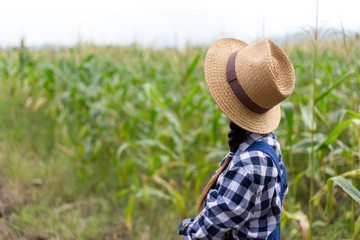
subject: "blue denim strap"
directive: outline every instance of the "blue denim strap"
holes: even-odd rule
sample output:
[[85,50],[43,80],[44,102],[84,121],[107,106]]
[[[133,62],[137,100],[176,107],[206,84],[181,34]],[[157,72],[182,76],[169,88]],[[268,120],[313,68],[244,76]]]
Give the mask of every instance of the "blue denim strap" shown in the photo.
[[[286,169],[284,165],[284,170],[282,174],[281,173],[280,168],[279,161],[276,154],[274,150],[270,145],[265,142],[261,141],[253,143],[249,148],[248,146],[247,151],[261,151],[269,155],[272,159],[277,169],[279,175],[278,176],[280,180],[281,190],[280,189],[280,194],[281,204],[283,201],[283,194],[287,187],[287,184]],[[281,228],[279,223],[276,228],[270,235],[267,240],[280,240],[280,232]]]

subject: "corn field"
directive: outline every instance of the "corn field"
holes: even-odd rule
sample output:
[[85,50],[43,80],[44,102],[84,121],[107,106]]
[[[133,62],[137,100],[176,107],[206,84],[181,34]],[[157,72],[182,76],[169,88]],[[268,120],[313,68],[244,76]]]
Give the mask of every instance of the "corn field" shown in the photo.
[[[23,41],[19,48],[0,50],[0,82],[2,103],[12,111],[26,111],[29,118],[45,114],[49,121],[45,127],[52,133],[48,138],[50,151],[59,151],[65,155],[64,163],[71,163],[77,183],[90,196],[104,197],[120,222],[121,234],[108,239],[182,239],[176,235],[176,227],[183,218],[195,216],[196,201],[203,187],[217,168],[220,161],[227,152],[228,119],[218,110],[209,93],[203,75],[203,63],[207,48],[191,47],[184,49],[164,49],[142,48],[136,45],[125,47],[84,45],[80,44],[71,48],[46,48],[39,50],[28,49]],[[360,170],[359,166],[360,142],[360,37],[322,30],[315,39],[312,33],[304,34],[301,41],[291,41],[282,45],[293,63],[296,75],[296,83],[294,94],[282,104],[282,120],[276,132],[281,144],[288,175],[289,192],[283,207],[282,239],[359,239],[360,227]],[[48,227],[51,231],[36,229],[52,239],[100,239],[100,237],[85,237],[78,231],[65,236],[60,229]],[[16,227],[18,220],[7,217],[9,236],[19,240],[24,232]],[[22,228],[32,228],[29,220]],[[73,187],[59,185],[64,189]],[[22,206],[15,206],[15,211]]]

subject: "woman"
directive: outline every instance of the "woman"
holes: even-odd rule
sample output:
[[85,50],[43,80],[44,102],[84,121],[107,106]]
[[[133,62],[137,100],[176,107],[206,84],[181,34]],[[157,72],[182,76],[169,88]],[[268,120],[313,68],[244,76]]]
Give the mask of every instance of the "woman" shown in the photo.
[[278,140],[273,132],[279,124],[281,116],[280,103],[292,94],[295,83],[295,77],[292,65],[285,53],[279,46],[270,40],[265,39],[249,45],[239,40],[227,38],[218,40],[210,46],[205,59],[205,77],[209,91],[218,107],[230,120],[229,145],[230,151],[221,163],[219,168],[205,188],[199,200],[198,215],[195,219],[186,219],[178,226],[178,233],[188,239],[280,239],[280,223],[282,202],[287,193],[286,172]]

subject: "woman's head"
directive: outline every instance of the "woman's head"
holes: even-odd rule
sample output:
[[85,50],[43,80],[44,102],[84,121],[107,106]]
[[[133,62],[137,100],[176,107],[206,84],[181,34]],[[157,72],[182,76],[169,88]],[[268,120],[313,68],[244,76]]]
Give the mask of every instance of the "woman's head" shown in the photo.
[[235,123],[245,129],[257,133],[268,133],[276,129],[280,120],[280,102],[287,98],[293,92],[295,81],[294,71],[290,61],[283,50],[276,44],[270,40],[265,39],[250,45],[236,39],[226,38],[219,40],[212,44],[207,53],[204,66],[207,85],[212,96],[220,110]]

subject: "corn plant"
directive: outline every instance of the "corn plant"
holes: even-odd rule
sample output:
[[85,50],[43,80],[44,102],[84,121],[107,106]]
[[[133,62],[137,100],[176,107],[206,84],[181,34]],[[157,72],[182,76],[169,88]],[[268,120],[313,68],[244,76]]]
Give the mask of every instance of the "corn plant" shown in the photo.
[[[205,183],[210,177],[227,151],[228,120],[216,107],[207,89],[203,74],[203,60],[206,52],[204,48],[168,49],[145,49],[135,45],[126,47],[78,45],[71,48],[34,50],[28,49],[23,41],[19,48],[0,51],[0,84],[10,90],[8,95],[9,101],[20,94],[27,98],[23,106],[32,110],[34,114],[41,110],[50,114],[54,128],[54,147],[68,155],[87,191],[114,192],[114,201],[121,206],[121,211],[128,233],[136,237],[138,233],[137,217],[145,214],[148,218],[148,224],[154,228],[158,219],[168,214],[179,221],[183,218],[194,216],[196,201]],[[283,119],[276,133],[279,137],[288,171],[289,194],[285,201],[282,225],[288,232],[289,239],[305,238],[324,234],[321,228],[336,220],[348,226],[344,231],[334,234],[340,238],[357,238],[359,233],[358,182],[360,132],[359,127],[360,116],[359,112],[360,82],[359,73],[360,53],[359,36],[348,36],[345,32],[319,31],[306,34],[300,42],[288,42],[283,46],[293,63],[296,76],[296,87],[291,97],[282,104]],[[335,186],[339,186],[348,197],[349,204],[341,205],[341,209],[333,208],[340,193]],[[344,208],[350,217],[338,218]],[[179,222],[173,222],[174,230]]]

